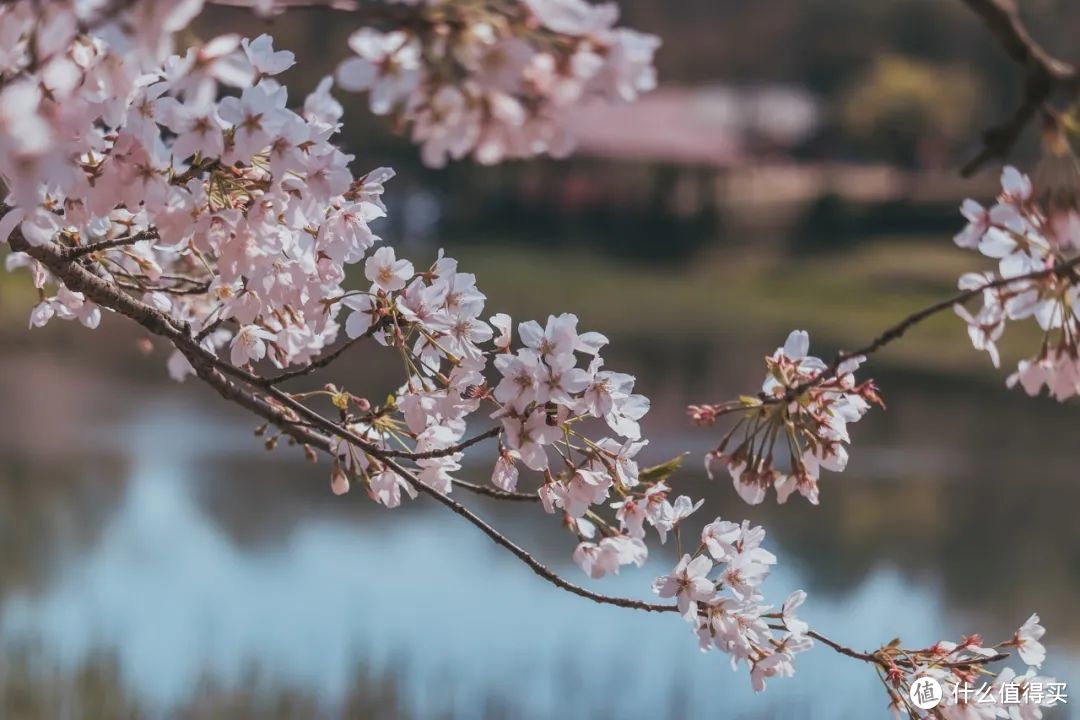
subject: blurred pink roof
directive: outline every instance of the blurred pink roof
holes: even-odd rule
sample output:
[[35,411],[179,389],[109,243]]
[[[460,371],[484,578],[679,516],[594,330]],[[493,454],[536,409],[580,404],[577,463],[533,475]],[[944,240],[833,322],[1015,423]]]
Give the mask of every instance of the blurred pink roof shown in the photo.
[[609,158],[726,167],[741,165],[750,160],[755,142],[763,142],[774,147],[786,148],[810,134],[817,127],[819,115],[817,102],[806,92],[797,88],[771,87],[742,90],[724,87],[676,88],[657,89],[628,104],[591,104],[577,108],[570,117],[570,126],[577,138],[577,154]]

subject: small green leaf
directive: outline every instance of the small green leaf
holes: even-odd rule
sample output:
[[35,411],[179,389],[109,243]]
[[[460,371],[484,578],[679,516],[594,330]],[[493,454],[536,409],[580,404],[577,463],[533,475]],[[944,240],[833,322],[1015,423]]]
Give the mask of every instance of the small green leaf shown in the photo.
[[665,480],[675,473],[681,466],[684,459],[689,453],[684,452],[661,464],[644,469],[639,472],[639,479],[644,482],[657,482]]

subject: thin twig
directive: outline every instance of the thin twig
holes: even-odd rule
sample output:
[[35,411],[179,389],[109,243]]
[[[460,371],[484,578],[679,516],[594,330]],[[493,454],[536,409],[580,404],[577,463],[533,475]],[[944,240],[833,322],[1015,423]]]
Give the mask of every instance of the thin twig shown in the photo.
[[355,344],[363,339],[370,338],[379,327],[373,324],[363,335],[350,339],[331,352],[325,354],[300,368],[284,372],[264,378],[263,382],[267,385],[276,385],[292,379],[310,374],[315,371],[328,366]]
[[227,319],[220,316],[204,327],[195,336],[195,341],[200,343],[204,340],[222,325]]
[[498,427],[492,427],[484,432],[448,447],[430,451],[416,452],[389,450],[383,451],[387,456],[404,458],[412,460],[429,459],[447,456],[464,450],[485,440],[497,437],[502,429]]
[[540,498],[538,494],[534,493],[526,493],[514,491],[508,491],[488,486],[454,479],[453,483],[455,487],[460,487],[473,493],[503,500],[527,502],[539,502]]
[[[273,0],[272,5],[274,10],[316,8],[322,8],[350,12],[357,11],[360,7],[358,0]],[[210,4],[251,9],[257,4],[252,0],[209,0]]]
[[196,286],[188,288],[179,289],[174,287],[152,286],[146,286],[128,283],[117,280],[117,286],[128,290],[142,292],[160,292],[164,294],[179,296],[198,295],[206,294],[209,286]]
[[65,250],[70,259],[77,259],[98,252],[114,248],[132,245],[142,241],[158,239],[158,232],[156,228],[151,228],[131,235],[81,246],[76,246]]
[[[788,389],[782,396],[759,395],[759,399],[766,404],[788,402],[808,390],[834,378],[842,364],[857,357],[867,357],[900,338],[912,327],[940,312],[964,303],[988,290],[1004,288],[1020,283],[1055,276],[1065,276],[1080,264],[1080,255],[1048,268],[1016,276],[999,278],[943,299],[907,316],[899,322],[883,331],[868,344],[856,350],[839,352],[827,368],[808,381]],[[746,407],[740,405],[733,410],[740,410]]]
[[599,603],[652,612],[678,612],[676,605],[657,604],[629,598],[609,596],[594,592],[570,582],[548,568],[522,548],[514,543],[480,518],[459,502],[419,481],[413,474],[390,458],[379,458],[392,470],[403,477],[417,490],[430,496],[477,527],[495,542],[511,552],[538,575],[564,590]]
[[[364,22],[394,23],[398,25],[406,24],[420,15],[414,3],[410,4],[402,3],[397,4],[383,1],[361,0],[274,0],[270,12],[263,15],[272,17],[285,11],[308,10],[329,10],[355,14]],[[252,0],[208,0],[210,4],[222,6],[254,10],[256,3]]]

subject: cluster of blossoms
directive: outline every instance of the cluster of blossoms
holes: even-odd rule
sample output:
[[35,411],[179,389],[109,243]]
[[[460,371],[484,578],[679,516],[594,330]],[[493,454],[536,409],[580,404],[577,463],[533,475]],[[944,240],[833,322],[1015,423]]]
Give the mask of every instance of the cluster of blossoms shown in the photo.
[[[272,77],[293,64],[292,53],[274,51],[268,35],[251,41],[224,35],[178,55],[161,51],[166,39],[123,34],[127,28],[147,26],[133,17],[83,18],[64,3],[49,3],[43,17],[30,2],[20,2],[0,8],[0,35],[24,38],[8,59],[0,99],[0,144],[21,150],[0,153],[0,171],[12,193],[1,230],[5,239],[16,227],[32,246],[55,241],[84,256],[99,277],[135,294],[193,332],[213,352],[228,342],[232,364],[241,365],[267,358],[279,366],[308,361],[337,337],[336,309],[325,300],[340,295],[346,265],[359,262],[377,239],[367,223],[383,215],[382,182],[393,174],[382,170],[355,181],[347,166],[352,158],[332,145],[342,107],[330,95],[329,78],[295,110],[287,109],[287,90]],[[55,316],[96,324],[98,316],[81,295],[62,289],[47,296],[48,274],[24,256],[15,254],[8,265],[30,265],[43,298],[31,317],[36,326]],[[164,17],[162,32],[187,23],[186,6],[157,2]],[[178,351],[169,362],[177,378],[191,370]],[[236,88],[240,94],[218,98],[220,84]],[[150,12],[155,3],[140,3],[127,13]],[[41,140],[26,144],[27,134]]]
[[959,303],[954,308],[967,325],[974,348],[987,351],[996,367],[1001,362],[997,345],[1007,321],[1033,318],[1044,334],[1038,354],[1019,361],[1017,371],[1007,378],[1010,388],[1018,384],[1030,395],[1038,395],[1044,387],[1059,401],[1080,393],[1080,305],[1080,275],[1075,268],[1080,248],[1080,216],[1073,205],[1063,204],[1052,189],[1036,189],[1029,178],[1012,167],[1005,168],[1001,179],[1003,191],[996,204],[988,209],[971,199],[963,203],[962,212],[969,223],[954,239],[958,246],[978,250],[981,254],[998,261],[998,272],[969,272],[958,280],[961,290],[977,291],[981,289],[981,306],[973,313]]
[[652,64],[658,38],[614,26],[619,14],[615,4],[592,5],[584,0],[429,0],[417,3],[421,12],[408,26],[384,32],[366,27],[354,33],[348,43],[356,55],[340,64],[337,73],[338,84],[346,90],[369,91],[371,110],[378,115],[392,114],[403,124],[410,125],[413,139],[421,145],[424,161],[434,167],[470,155],[483,164],[544,154],[563,156],[573,147],[564,116],[568,108],[588,100],[629,101],[654,88],[657,78]]
[[744,661],[749,668],[754,689],[759,692],[765,688],[766,679],[773,676],[790,677],[795,673],[794,656],[813,647],[813,642],[807,635],[808,625],[794,614],[807,595],[801,590],[791,594],[777,613],[773,607],[763,604],[759,588],[776,562],[776,556],[760,546],[766,534],[763,528],[750,526],[748,521],[738,524],[718,519],[703,528],[699,546],[693,554],[684,554],[672,572],[654,581],[653,589],[660,597],[675,598],[680,614],[694,628],[702,652],[715,648],[729,655],[734,670]]
[[[580,566],[593,577],[618,572],[619,565],[642,564],[647,556],[643,526],[648,520],[662,539],[699,505],[684,496],[670,503],[663,479],[643,480],[635,457],[645,445],[638,422],[649,409],[647,397],[633,393],[634,377],[604,369],[600,352],[608,339],[596,332],[579,333],[575,315],[549,316],[544,326],[532,320],[518,324],[517,333],[523,347],[512,351],[513,321],[501,312],[486,322],[480,318],[486,298],[476,287],[474,275],[458,272],[456,261],[443,256],[421,273],[386,247],[373,254],[364,265],[371,289],[347,294],[342,302],[351,310],[344,327],[351,338],[372,335],[376,341],[400,350],[408,377],[386,407],[355,404],[364,413],[347,419],[350,434],[375,448],[367,453],[347,436],[337,438],[333,486],[338,493],[349,489],[348,476],[363,479],[373,500],[394,508],[411,489],[407,481],[378,460],[378,454],[406,446],[417,456],[418,480],[443,493],[452,492],[468,417],[484,404],[498,424],[499,450],[490,482],[502,492],[517,492],[521,466],[540,475],[538,495],[548,513],[560,511],[580,542],[573,555]],[[607,521],[597,513],[614,492],[618,498]],[[500,379],[490,387],[485,376],[490,359]],[[595,439],[586,431],[590,421],[609,432]],[[347,396],[334,403],[346,410],[353,406]],[[338,399],[342,394],[333,388],[326,393]]]
[[[1045,632],[1037,615],[1031,615],[1009,640],[987,647],[979,635],[965,636],[960,642],[940,641],[928,648],[914,649],[901,648],[898,641],[880,649],[873,657],[881,668],[880,678],[890,697],[890,706],[896,715],[905,714],[912,718],[942,718],[946,720],[992,720],[999,717],[1014,720],[1041,720],[1044,716],[1043,709],[1067,701],[1057,693],[1044,691],[1059,685],[1053,678],[1037,674],[1047,654],[1040,640]],[[998,657],[1002,650],[1014,650],[1026,668],[1020,675],[1010,666],[995,674],[984,665],[988,659]],[[925,677],[936,680],[937,704],[931,711],[919,706],[912,699],[918,699],[918,682]]]
[[[453,491],[452,473],[460,468],[461,452],[448,450],[465,436],[467,416],[481,407],[481,395],[476,389],[483,384],[487,357],[480,345],[492,339],[494,332],[480,317],[487,298],[477,290],[473,274],[459,272],[456,260],[441,255],[431,267],[418,273],[410,261],[397,258],[393,248],[383,246],[365,262],[365,276],[371,283],[369,290],[348,292],[342,302],[350,312],[345,324],[346,334],[354,340],[369,335],[380,344],[397,349],[403,359],[407,379],[385,406],[373,409],[360,402],[361,416],[349,419],[348,430],[380,451],[409,446],[413,452],[431,456],[416,460],[418,479],[443,494]],[[406,480],[360,449],[345,436],[337,439],[338,464],[349,474],[365,480],[371,498],[391,508],[400,505],[402,489],[415,496]],[[345,411],[350,403],[336,403]],[[335,491],[349,489],[344,482]]]
[[[690,406],[690,414],[697,424],[712,424],[722,415],[736,411],[743,416],[725,435],[717,448],[706,455],[706,468],[711,479],[714,467],[721,466],[727,469],[740,496],[749,504],[761,504],[770,488],[775,488],[779,503],[784,503],[795,490],[816,505],[819,499],[818,482],[822,468],[837,472],[844,471],[848,458],[845,443],[850,442],[847,424],[859,421],[872,404],[883,405],[872,380],[857,384],[853,374],[865,358],[853,357],[830,369],[821,359],[809,355],[809,337],[805,331],[793,331],[782,346],[766,359],[767,375],[759,395],[741,398],[734,403]],[[781,468],[776,465],[777,446],[788,455]]]
[[[546,476],[540,493],[549,509],[559,506],[586,533],[586,508],[605,499],[615,484],[628,497],[638,482],[635,454],[643,447],[638,421],[648,409],[648,399],[632,392],[634,378],[605,369],[598,353],[607,340],[597,333],[578,334],[572,314],[519,325],[522,349],[510,352],[511,319],[503,314],[482,321],[485,298],[453,259],[441,256],[421,273],[387,246],[369,254],[377,240],[368,223],[386,214],[380,196],[392,172],[382,169],[354,179],[347,156],[331,142],[343,113],[326,78],[296,111],[288,108],[287,89],[274,79],[295,62],[291,53],[275,51],[271,39],[222,36],[175,54],[171,36],[190,21],[202,3],[149,2],[106,12],[80,2],[39,5],[28,0],[0,6],[0,37],[9,38],[0,70],[0,173],[10,190],[0,228],[3,238],[17,232],[29,245],[57,244],[102,280],[164,314],[206,350],[240,368],[265,360],[279,367],[307,364],[338,338],[341,308],[347,308],[346,334],[398,349],[406,363],[406,382],[386,405],[377,408],[337,389],[324,391],[344,415],[331,481],[335,492],[347,491],[350,477],[363,476],[372,497],[391,507],[413,488],[375,456],[391,449],[409,454],[421,482],[448,494],[462,454],[452,449],[464,437],[467,417],[487,401],[501,426],[500,453],[492,480],[503,489],[515,488],[519,463]],[[24,253],[12,253],[7,265],[29,268],[42,298],[31,314],[31,324],[41,326],[54,316],[97,326],[102,311]],[[672,528],[678,517],[660,484],[649,495],[650,516],[658,528]],[[342,287],[348,265],[362,264],[370,289],[349,292]],[[589,417],[602,421],[615,437],[587,438],[579,429]],[[193,370],[178,348],[168,362],[177,380]],[[641,538],[622,534],[635,563],[645,559]],[[491,355],[503,380],[489,389],[484,374]],[[561,470],[549,467],[551,451],[561,456]]]
[[[471,275],[458,272],[455,261],[442,257],[422,273],[384,247],[366,262],[369,291],[349,295],[343,302],[353,311],[344,325],[351,338],[373,333],[377,341],[400,348],[410,375],[387,408],[356,403],[365,413],[347,425],[352,435],[382,451],[413,443],[416,451],[435,455],[418,459],[418,480],[443,493],[451,493],[467,416],[486,403],[501,424],[499,453],[490,482],[503,492],[518,490],[520,465],[543,475],[537,492],[547,512],[562,512],[565,526],[579,538],[572,559],[593,579],[617,573],[623,565],[642,566],[647,557],[646,525],[653,527],[663,544],[672,532],[678,539],[683,521],[702,506],[683,494],[672,501],[664,478],[676,463],[640,470],[635,457],[648,442],[641,438],[639,421],[650,407],[647,398],[633,393],[634,377],[604,369],[599,353],[608,340],[596,332],[579,333],[575,315],[549,316],[544,326],[532,320],[517,325],[521,347],[513,351],[512,319],[502,313],[481,321],[485,299]],[[769,610],[756,590],[777,558],[760,546],[764,530],[718,520],[705,528],[696,556],[685,555],[671,575],[653,586],[662,597],[676,597],[680,611],[694,626],[705,650],[713,646],[750,665],[754,687],[763,690],[765,677],[793,674],[793,655],[812,646],[793,612],[806,595],[794,593],[779,616],[789,632],[777,637],[767,623]],[[345,436],[337,438],[332,487],[337,494],[350,490],[350,478],[362,478],[373,500],[394,508],[415,491],[407,480]],[[491,355],[500,380],[489,389],[482,376]],[[584,429],[591,420],[615,435],[591,439]],[[344,409],[353,401],[347,397],[334,403]],[[707,580],[716,562],[717,580]],[[326,391],[338,398],[342,394],[332,387]]]
[[[476,289],[474,275],[458,272],[455,261],[442,256],[429,268],[420,272],[385,246],[365,262],[370,289],[348,294],[342,302],[352,310],[344,325],[350,338],[372,335],[377,342],[398,348],[405,360],[407,379],[387,406],[374,408],[331,387],[326,390],[339,408],[360,410],[363,414],[347,418],[350,435],[338,437],[331,484],[336,493],[348,492],[351,480],[361,479],[372,499],[391,508],[417,493],[408,480],[379,459],[379,453],[409,446],[419,454],[417,479],[444,494],[452,493],[468,416],[486,404],[500,424],[499,452],[490,482],[502,492],[517,492],[521,466],[543,477],[537,491],[546,511],[562,513],[564,524],[579,539],[572,558],[593,579],[616,573],[625,565],[642,566],[647,557],[646,526],[654,528],[661,542],[680,534],[683,521],[702,506],[685,495],[669,500],[670,488],[664,480],[677,463],[641,470],[635,457],[646,444],[638,423],[650,406],[646,397],[633,393],[634,377],[605,369],[599,353],[608,340],[597,332],[578,332],[578,319],[572,314],[549,316],[545,324],[526,321],[517,325],[518,349],[514,349],[513,322],[505,313],[481,320],[486,297]],[[694,624],[704,647],[717,647],[749,665],[755,687],[762,690],[766,677],[793,674],[793,655],[812,645],[792,613],[805,596],[798,592],[785,604],[781,621],[792,631],[776,637],[767,623],[769,610],[756,590],[777,558],[760,547],[764,530],[717,520],[705,528],[696,556],[686,555],[669,578],[659,580],[654,588],[663,597],[676,597],[681,613]],[[489,387],[484,376],[490,358],[499,379]],[[611,432],[595,439],[586,431],[590,423]],[[703,579],[715,568],[720,573],[716,581]],[[376,449],[367,453],[353,438]]]

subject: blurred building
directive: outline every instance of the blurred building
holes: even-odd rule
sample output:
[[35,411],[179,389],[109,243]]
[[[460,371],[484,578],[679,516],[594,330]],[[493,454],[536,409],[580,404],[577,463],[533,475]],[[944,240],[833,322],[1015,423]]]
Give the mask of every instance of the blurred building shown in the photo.
[[589,104],[571,114],[570,125],[578,140],[578,153],[585,156],[666,164],[701,165],[722,168],[739,166],[765,155],[784,155],[811,136],[820,125],[821,109],[815,97],[805,90],[791,86],[767,86],[747,88],[710,86],[699,88],[664,87],[646,95],[633,104]]

